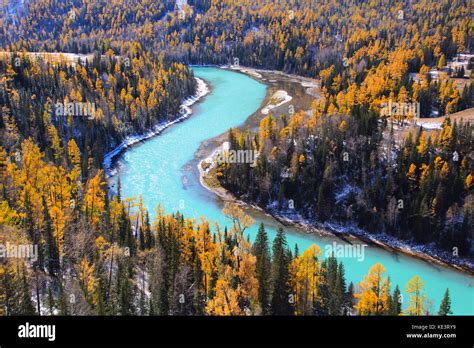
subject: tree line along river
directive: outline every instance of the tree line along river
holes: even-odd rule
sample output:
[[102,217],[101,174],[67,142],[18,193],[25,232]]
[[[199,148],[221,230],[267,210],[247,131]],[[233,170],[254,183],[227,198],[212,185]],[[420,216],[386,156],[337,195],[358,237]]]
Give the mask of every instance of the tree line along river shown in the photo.
[[[253,113],[259,108],[266,95],[267,86],[243,74],[218,68],[202,67],[193,67],[194,75],[204,80],[211,86],[211,92],[201,101],[193,106],[193,115],[187,120],[172,126],[159,135],[130,148],[121,155],[116,164],[117,172],[110,180],[112,185],[120,176],[122,197],[137,197],[142,194],[145,206],[149,211],[152,219],[158,202],[168,214],[178,210],[187,217],[199,219],[202,215],[212,223],[216,221],[222,226],[229,222],[222,214],[223,200],[200,185],[195,154],[202,142],[226,132],[229,128],[239,126]],[[405,299],[401,307],[406,308],[408,296],[404,291],[407,282],[415,275],[419,275],[425,283],[425,293],[432,302],[432,311],[436,314],[446,287],[449,287],[453,313],[459,315],[474,315],[474,276],[400,253],[392,252],[376,246],[366,246],[364,258],[341,258],[345,267],[347,282],[351,281],[356,285],[367,273],[370,267],[378,262],[382,263],[391,279],[392,290],[397,283]],[[335,241],[339,244],[345,243],[337,237],[309,234],[292,227],[285,227],[288,244],[292,250],[297,243],[300,253],[314,243],[324,252],[325,246]],[[274,239],[279,222],[249,207],[246,212],[254,218],[254,224],[247,230],[252,241],[255,236],[260,222],[264,222],[270,241]]]

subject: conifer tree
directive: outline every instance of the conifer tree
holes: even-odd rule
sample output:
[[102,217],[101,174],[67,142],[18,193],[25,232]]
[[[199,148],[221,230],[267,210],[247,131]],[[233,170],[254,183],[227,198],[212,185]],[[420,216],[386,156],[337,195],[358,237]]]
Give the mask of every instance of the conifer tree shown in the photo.
[[393,294],[391,298],[390,306],[390,310],[389,314],[395,316],[400,314],[401,312],[401,305],[400,298],[401,300],[400,291],[398,285],[396,285]]
[[145,239],[145,248],[148,249],[152,248],[155,244],[154,236],[151,229],[150,220],[148,211],[147,210],[145,217],[145,224],[144,228],[145,232],[144,231]]
[[272,254],[272,289],[271,312],[274,315],[291,315],[293,312],[292,304],[290,300],[291,290],[289,286],[289,271],[288,269],[289,265],[288,248],[285,235],[283,229],[279,228],[275,239],[273,243]]
[[131,281],[130,277],[133,273],[132,272],[132,267],[130,263],[129,258],[118,261],[118,267],[116,279],[117,287],[117,296],[121,315],[132,315],[135,313],[134,298],[134,288]]
[[53,231],[51,219],[48,208],[46,205],[45,199],[43,197],[44,221],[44,232],[46,243],[46,255],[47,257],[46,262],[49,273],[52,276],[56,276],[60,269],[59,251],[57,247],[56,239],[53,235]]
[[347,291],[345,295],[344,307],[344,311],[343,314],[346,315],[351,315],[354,304],[354,285],[351,281],[350,283],[347,290]]
[[449,289],[447,288],[445,292],[444,296],[441,302],[440,308],[438,314],[438,315],[442,316],[446,316],[450,314],[452,314],[451,307],[451,301],[449,293]]
[[329,309],[329,315],[342,315],[344,306],[345,296],[345,282],[344,267],[341,261],[337,269],[336,279],[333,290],[331,292],[331,297]]
[[258,296],[263,315],[269,314],[270,306],[270,291],[271,261],[268,243],[268,237],[263,223],[261,223],[259,227],[255,242],[253,245],[253,253],[256,257],[256,275],[259,285],[259,292]]
[[21,282],[21,295],[19,299],[18,309],[16,314],[19,315],[34,315],[35,313],[35,309],[32,302],[29,287],[26,268],[24,265],[23,268]]
[[48,288],[47,303],[49,315],[54,315],[55,305],[55,300],[52,292],[51,285],[48,285]]
[[68,303],[66,295],[64,289],[63,283],[61,279],[58,279],[58,293],[59,291],[58,300],[58,315],[68,315],[69,313]]

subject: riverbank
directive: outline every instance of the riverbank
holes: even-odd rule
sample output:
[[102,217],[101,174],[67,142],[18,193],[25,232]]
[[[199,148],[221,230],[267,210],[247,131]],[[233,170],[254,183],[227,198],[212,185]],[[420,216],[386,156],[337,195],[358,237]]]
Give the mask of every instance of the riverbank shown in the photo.
[[261,82],[266,83],[272,83],[280,81],[297,83],[305,88],[305,93],[314,98],[315,99],[320,100],[322,97],[320,80],[308,77],[299,76],[299,75],[285,73],[281,71],[264,69],[259,69],[247,67],[239,66],[229,66],[224,66],[220,68],[231,69],[229,70],[238,71],[247,75]]
[[[214,193],[204,188],[199,181],[198,162],[207,156],[226,140],[229,128],[257,130],[251,124],[257,125],[264,116],[259,109],[266,105],[265,98],[272,95],[275,91],[285,89],[294,97],[292,101],[273,110],[272,114],[279,118],[280,111],[287,112],[290,104],[297,105],[300,95],[306,99],[307,94],[301,84],[273,82],[264,85],[244,73],[234,72],[229,69],[194,67],[194,74],[208,83],[212,90],[202,101],[194,105],[192,117],[169,128],[161,134],[132,146],[114,160],[114,165],[118,173],[108,180],[110,187],[115,187],[120,180],[122,198],[130,198],[142,195],[144,207],[150,212],[150,219],[155,220],[158,203],[167,215],[179,210],[186,217],[199,221],[203,217],[213,224],[227,226],[230,220],[222,214],[223,200]],[[471,300],[474,277],[464,272],[396,252],[391,252],[382,247],[369,245],[365,249],[365,256],[363,260],[354,259],[349,257],[342,258],[346,272],[347,281],[356,284],[366,275],[369,268],[379,261],[384,265],[393,285],[398,284],[404,296],[408,296],[404,291],[404,285],[415,275],[419,275],[425,283],[426,293],[436,308],[440,304],[447,285],[453,298],[453,312],[462,315],[471,315],[474,311],[473,304]],[[264,222],[270,242],[275,238],[280,227],[284,228],[288,244],[292,250],[297,245],[300,250],[305,250],[313,244],[324,246],[334,243],[345,244],[343,240],[357,244],[368,244],[347,235],[336,237],[328,230],[322,230],[309,233],[303,227],[295,228],[283,221],[287,227],[257,207],[253,208],[241,201],[243,210],[255,220],[254,224],[247,229],[248,237],[253,241],[257,236],[259,223]],[[309,110],[313,98],[309,98],[308,108],[295,108],[295,110]],[[187,177],[187,184],[183,183],[183,176]],[[196,156],[199,149],[203,150],[200,156]],[[217,138],[224,139],[217,142]]]
[[306,219],[294,211],[282,211],[275,209],[263,208],[255,204],[249,203],[239,199],[229,191],[222,187],[217,179],[216,164],[215,158],[218,152],[222,151],[222,145],[217,148],[207,157],[198,162],[199,180],[202,186],[206,189],[220,197],[223,201],[236,203],[236,204],[254,209],[273,218],[285,226],[292,226],[306,233],[315,233],[321,236],[325,235],[329,235],[337,237],[347,242],[358,240],[370,245],[375,245],[392,252],[398,252],[446,267],[474,275],[474,263],[471,259],[456,257],[458,258],[450,257],[448,252],[439,250],[432,245],[421,245],[399,240],[384,233],[370,234],[363,230],[354,226],[340,224],[331,222],[324,224]]
[[[212,66],[219,69],[228,70],[242,74],[266,85],[267,89],[266,95],[260,106],[238,127],[243,130],[254,129],[259,126],[261,119],[269,114],[275,116],[284,114],[288,117],[297,110],[306,110],[310,115],[311,106],[315,99],[319,101],[322,97],[322,92],[320,88],[320,81],[316,79],[289,74],[282,72],[273,70],[257,69],[240,66],[226,66]],[[227,132],[218,136],[210,138],[202,143],[195,155],[195,159],[201,159],[205,157],[217,147],[227,140]]]
[[113,166],[113,159],[129,147],[139,142],[146,140],[159,134],[172,125],[183,121],[191,116],[192,112],[190,107],[210,92],[210,87],[206,84],[204,80],[195,77],[197,85],[195,94],[183,100],[180,106],[180,116],[174,120],[162,122],[156,125],[149,131],[145,133],[129,135],[116,147],[108,153],[104,155],[103,165],[107,178],[115,174],[115,170]]
[[[208,156],[204,155],[205,151],[201,149],[198,154],[198,162],[199,180],[202,186],[218,196],[224,201],[228,201],[257,210],[275,219],[284,225],[291,225],[306,233],[315,233],[319,235],[332,235],[347,241],[347,239],[359,240],[367,244],[372,244],[392,252],[399,252],[423,260],[470,274],[474,274],[474,260],[452,256],[448,252],[437,249],[434,245],[421,245],[397,239],[384,233],[370,234],[356,226],[327,223],[323,224],[305,219],[294,211],[281,211],[275,208],[262,207],[240,200],[220,185],[216,175],[215,157],[222,149],[224,137],[213,139],[214,147]],[[267,71],[242,67],[235,67],[231,70],[237,70],[260,81],[267,82],[268,74],[279,75],[272,71]],[[290,75],[281,73],[284,78],[289,78],[307,88],[314,88],[316,83],[310,84],[305,77],[300,79]],[[262,110],[270,104],[269,100],[273,98],[275,92],[267,91],[267,97],[255,114],[262,114]],[[314,90],[306,90],[306,94],[314,94]],[[290,96],[285,92],[285,97]],[[207,142],[207,146],[211,145]]]

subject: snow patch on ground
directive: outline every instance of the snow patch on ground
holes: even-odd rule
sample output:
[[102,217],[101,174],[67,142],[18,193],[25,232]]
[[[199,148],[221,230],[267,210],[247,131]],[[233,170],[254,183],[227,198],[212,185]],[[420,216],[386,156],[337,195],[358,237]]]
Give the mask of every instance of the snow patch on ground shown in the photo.
[[[35,60],[41,59],[53,64],[62,63],[66,63],[74,65],[79,61],[81,65],[85,65],[87,61],[91,62],[93,58],[93,54],[80,54],[61,52],[18,52],[14,53],[21,57],[23,53],[30,58],[28,59]],[[14,52],[4,51],[0,51],[0,57],[9,57],[13,56]],[[103,54],[102,57],[106,57]]]
[[180,108],[183,112],[183,115],[174,120],[170,121],[165,121],[158,124],[149,131],[143,134],[133,134],[126,137],[122,143],[104,156],[103,165],[107,178],[115,174],[115,172],[112,167],[113,158],[129,147],[139,142],[147,139],[159,134],[172,125],[188,118],[192,113],[191,106],[204,96],[209,93],[209,89],[205,82],[201,79],[195,78],[197,82],[196,94],[183,100]]
[[144,294],[147,299],[151,299],[151,294],[149,290],[150,289],[149,282],[150,284],[149,277],[149,273],[145,270],[143,270],[140,266],[138,267],[137,268],[137,272],[135,277],[135,281],[138,287]]
[[[229,150],[230,148],[230,142],[226,141],[219,146],[207,157],[202,160],[198,166],[199,169],[201,173],[201,177],[202,175],[206,175],[210,172],[209,171],[216,167],[216,163],[215,159],[218,154]],[[207,164],[206,169],[202,169],[202,163],[206,163]]]
[[318,84],[314,81],[310,81],[306,80],[308,81],[303,81],[301,82],[301,86],[304,87],[309,88],[318,87]]
[[432,123],[426,122],[415,121],[415,124],[418,126],[420,126],[426,129],[440,129],[442,128],[442,124],[441,123],[433,122]]
[[335,197],[336,201],[336,204],[338,204],[343,200],[348,197],[348,195],[352,192],[359,192],[359,189],[350,185],[345,185],[340,191],[336,193]]
[[274,93],[270,99],[271,103],[270,103],[261,110],[261,114],[267,115],[271,110],[288,102],[292,100],[292,96],[291,96],[284,90],[279,90]]

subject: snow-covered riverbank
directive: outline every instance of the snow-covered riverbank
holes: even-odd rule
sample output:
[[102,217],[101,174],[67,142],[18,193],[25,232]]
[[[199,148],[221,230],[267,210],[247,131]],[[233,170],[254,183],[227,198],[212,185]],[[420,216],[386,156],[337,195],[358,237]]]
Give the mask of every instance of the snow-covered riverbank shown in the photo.
[[203,159],[198,164],[198,168],[200,176],[199,180],[202,186],[220,197],[225,201],[232,201],[240,205],[249,207],[255,209],[272,217],[284,225],[291,225],[307,233],[316,233],[320,235],[333,235],[341,237],[344,239],[348,237],[355,238],[367,243],[375,244],[383,248],[413,256],[423,260],[454,268],[458,270],[473,274],[474,272],[474,263],[472,259],[455,256],[447,251],[440,250],[432,243],[425,245],[421,245],[410,241],[400,240],[383,232],[375,234],[370,233],[351,224],[345,225],[334,222],[328,222],[322,223],[305,218],[294,209],[288,209],[284,210],[279,208],[276,202],[264,208],[237,198],[230,192],[221,186],[215,176],[216,161],[215,160],[216,156],[224,147],[229,146],[224,143],[213,151],[210,155]]
[[271,110],[280,106],[292,100],[292,96],[289,95],[287,91],[283,90],[279,90],[273,94],[270,100],[270,103],[265,106],[261,111],[262,114],[267,115]]
[[159,134],[167,128],[174,124],[182,121],[188,118],[192,113],[191,106],[201,99],[201,98],[209,93],[209,87],[202,79],[196,78],[197,86],[195,95],[189,97],[184,100],[180,106],[181,116],[171,121],[167,121],[159,123],[146,133],[129,135],[115,148],[104,156],[103,165],[107,177],[114,175],[113,162],[113,158],[129,147],[139,142],[147,139]]
[[447,266],[470,273],[474,273],[474,264],[473,259],[456,256],[447,251],[438,249],[434,242],[424,245],[418,244],[412,241],[402,240],[396,238],[383,232],[375,233],[370,233],[352,224],[342,224],[335,222],[328,222],[322,223],[305,219],[294,210],[279,210],[275,206],[264,209],[280,222],[295,225],[302,227],[309,232],[316,230],[329,232],[335,235],[346,236],[353,236],[366,242],[376,244],[382,247],[400,252],[432,262]]

